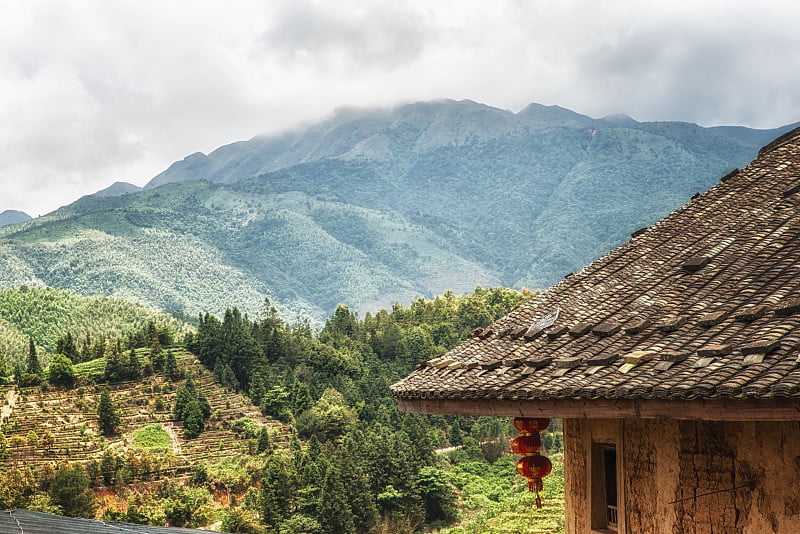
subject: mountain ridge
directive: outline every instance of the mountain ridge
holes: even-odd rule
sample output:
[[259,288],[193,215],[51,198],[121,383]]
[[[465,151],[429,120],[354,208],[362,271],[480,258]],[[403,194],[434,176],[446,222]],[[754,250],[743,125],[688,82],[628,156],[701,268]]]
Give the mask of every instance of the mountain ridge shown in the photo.
[[93,196],[104,197],[110,197],[121,196],[140,191],[142,188],[136,185],[126,182],[118,181],[101,190],[94,193]]
[[706,128],[685,122],[638,122],[629,118],[591,118],[560,107],[531,104],[517,114],[470,101],[419,102],[387,110],[342,109],[325,121],[293,131],[224,145],[207,155],[196,153],[172,164],[138,192],[112,197],[88,196],[49,215],[0,232],[0,286],[51,285],[84,294],[105,293],[179,313],[220,312],[234,303],[255,314],[267,297],[288,318],[321,320],[340,302],[361,313],[447,291],[466,292],[476,285],[545,288],[624,241],[632,231],[657,221],[735,167],[746,165],[764,144],[795,125],[768,130],[727,127]]

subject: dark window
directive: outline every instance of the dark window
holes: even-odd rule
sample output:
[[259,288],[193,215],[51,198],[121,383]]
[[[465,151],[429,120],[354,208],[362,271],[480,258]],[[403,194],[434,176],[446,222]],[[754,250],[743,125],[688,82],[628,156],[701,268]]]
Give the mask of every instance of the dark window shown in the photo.
[[603,448],[603,459],[605,484],[605,500],[607,511],[607,527],[617,529],[617,502],[616,449],[612,446],[607,446]]
[[617,457],[616,445],[607,443],[592,443],[591,472],[591,523],[593,529],[603,532],[616,532],[618,527],[618,516]]

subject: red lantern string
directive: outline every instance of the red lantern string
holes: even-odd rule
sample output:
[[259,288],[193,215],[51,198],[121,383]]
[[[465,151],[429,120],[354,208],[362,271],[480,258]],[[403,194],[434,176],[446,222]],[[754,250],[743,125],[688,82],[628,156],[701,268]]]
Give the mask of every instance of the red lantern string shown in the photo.
[[550,474],[552,470],[552,463],[548,458],[539,454],[541,447],[541,439],[538,432],[545,430],[549,426],[550,420],[546,418],[525,418],[519,417],[514,419],[514,426],[522,433],[511,442],[511,450],[515,453],[525,455],[517,461],[516,469],[519,474],[528,480],[528,490],[536,494],[535,502],[538,509],[543,508],[539,492],[543,490],[542,478]]

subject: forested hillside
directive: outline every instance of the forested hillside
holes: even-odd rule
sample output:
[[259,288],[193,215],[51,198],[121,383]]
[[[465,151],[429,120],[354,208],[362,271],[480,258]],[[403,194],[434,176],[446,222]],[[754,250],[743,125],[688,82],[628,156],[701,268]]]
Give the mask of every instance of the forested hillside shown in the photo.
[[[485,326],[521,303],[526,296],[507,289],[479,289],[466,296],[447,295],[358,317],[341,305],[318,333],[303,324],[287,325],[269,305],[253,320],[232,307],[220,318],[203,313],[196,332],[187,334],[183,349],[174,333],[148,325],[118,341],[109,336],[102,357],[74,365],[60,353],[38,375],[43,387],[4,386],[3,424],[0,439],[0,508],[26,507],[35,510],[161,525],[216,526],[228,532],[321,534],[408,533],[445,527],[455,533],[493,532],[500,517],[506,525],[520,521],[520,510],[527,510],[523,521],[549,533],[560,532],[559,516],[563,500],[560,464],[544,490],[546,509],[531,515],[532,500],[513,468],[513,458],[504,455],[511,426],[503,419],[400,414],[387,388],[418,362],[453,346],[477,326]],[[557,424],[542,439],[555,461],[561,445]],[[70,332],[57,342],[59,352],[75,353],[70,340],[79,337]],[[29,357],[21,379],[30,380],[36,366]],[[254,405],[248,408],[234,392],[245,394]],[[437,455],[436,449],[454,446],[455,451]]]
[[685,123],[640,123],[625,117],[594,119],[554,106],[532,105],[518,114],[471,102],[442,101],[412,104],[389,110],[345,110],[327,121],[278,136],[261,136],[184,159],[153,179],[145,191],[114,189],[123,196],[90,196],[45,217],[0,230],[0,287],[44,285],[68,289],[84,295],[107,294],[194,317],[203,310],[219,315],[233,305],[253,315],[267,297],[287,320],[308,319],[319,326],[340,302],[361,313],[451,289],[460,294],[479,284],[545,288],[626,240],[630,233],[659,219],[717,181],[725,172],[749,162],[760,146],[792,126],[765,131],[734,127],[707,128]]
[[45,356],[57,350],[58,341],[69,333],[73,335],[77,346],[83,349],[85,345],[102,340],[122,339],[134,332],[144,330],[150,322],[155,329],[168,330],[181,338],[191,330],[190,326],[166,313],[153,311],[140,305],[123,300],[101,296],[83,297],[69,291],[50,288],[21,286],[16,289],[0,289],[0,352],[4,354],[10,366],[23,363],[29,352],[29,340],[33,340],[38,350]]

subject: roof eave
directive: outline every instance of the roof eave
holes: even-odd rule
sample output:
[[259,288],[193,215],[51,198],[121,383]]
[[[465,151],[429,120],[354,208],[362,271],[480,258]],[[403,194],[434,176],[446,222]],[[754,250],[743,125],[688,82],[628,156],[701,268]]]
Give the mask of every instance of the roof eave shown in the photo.
[[673,419],[678,420],[750,421],[800,421],[800,398],[743,399],[725,398],[688,400],[628,399],[551,399],[547,400],[429,399],[397,398],[399,408],[406,412],[434,414],[454,414],[480,416],[537,417],[574,418],[578,419],[595,418]]

